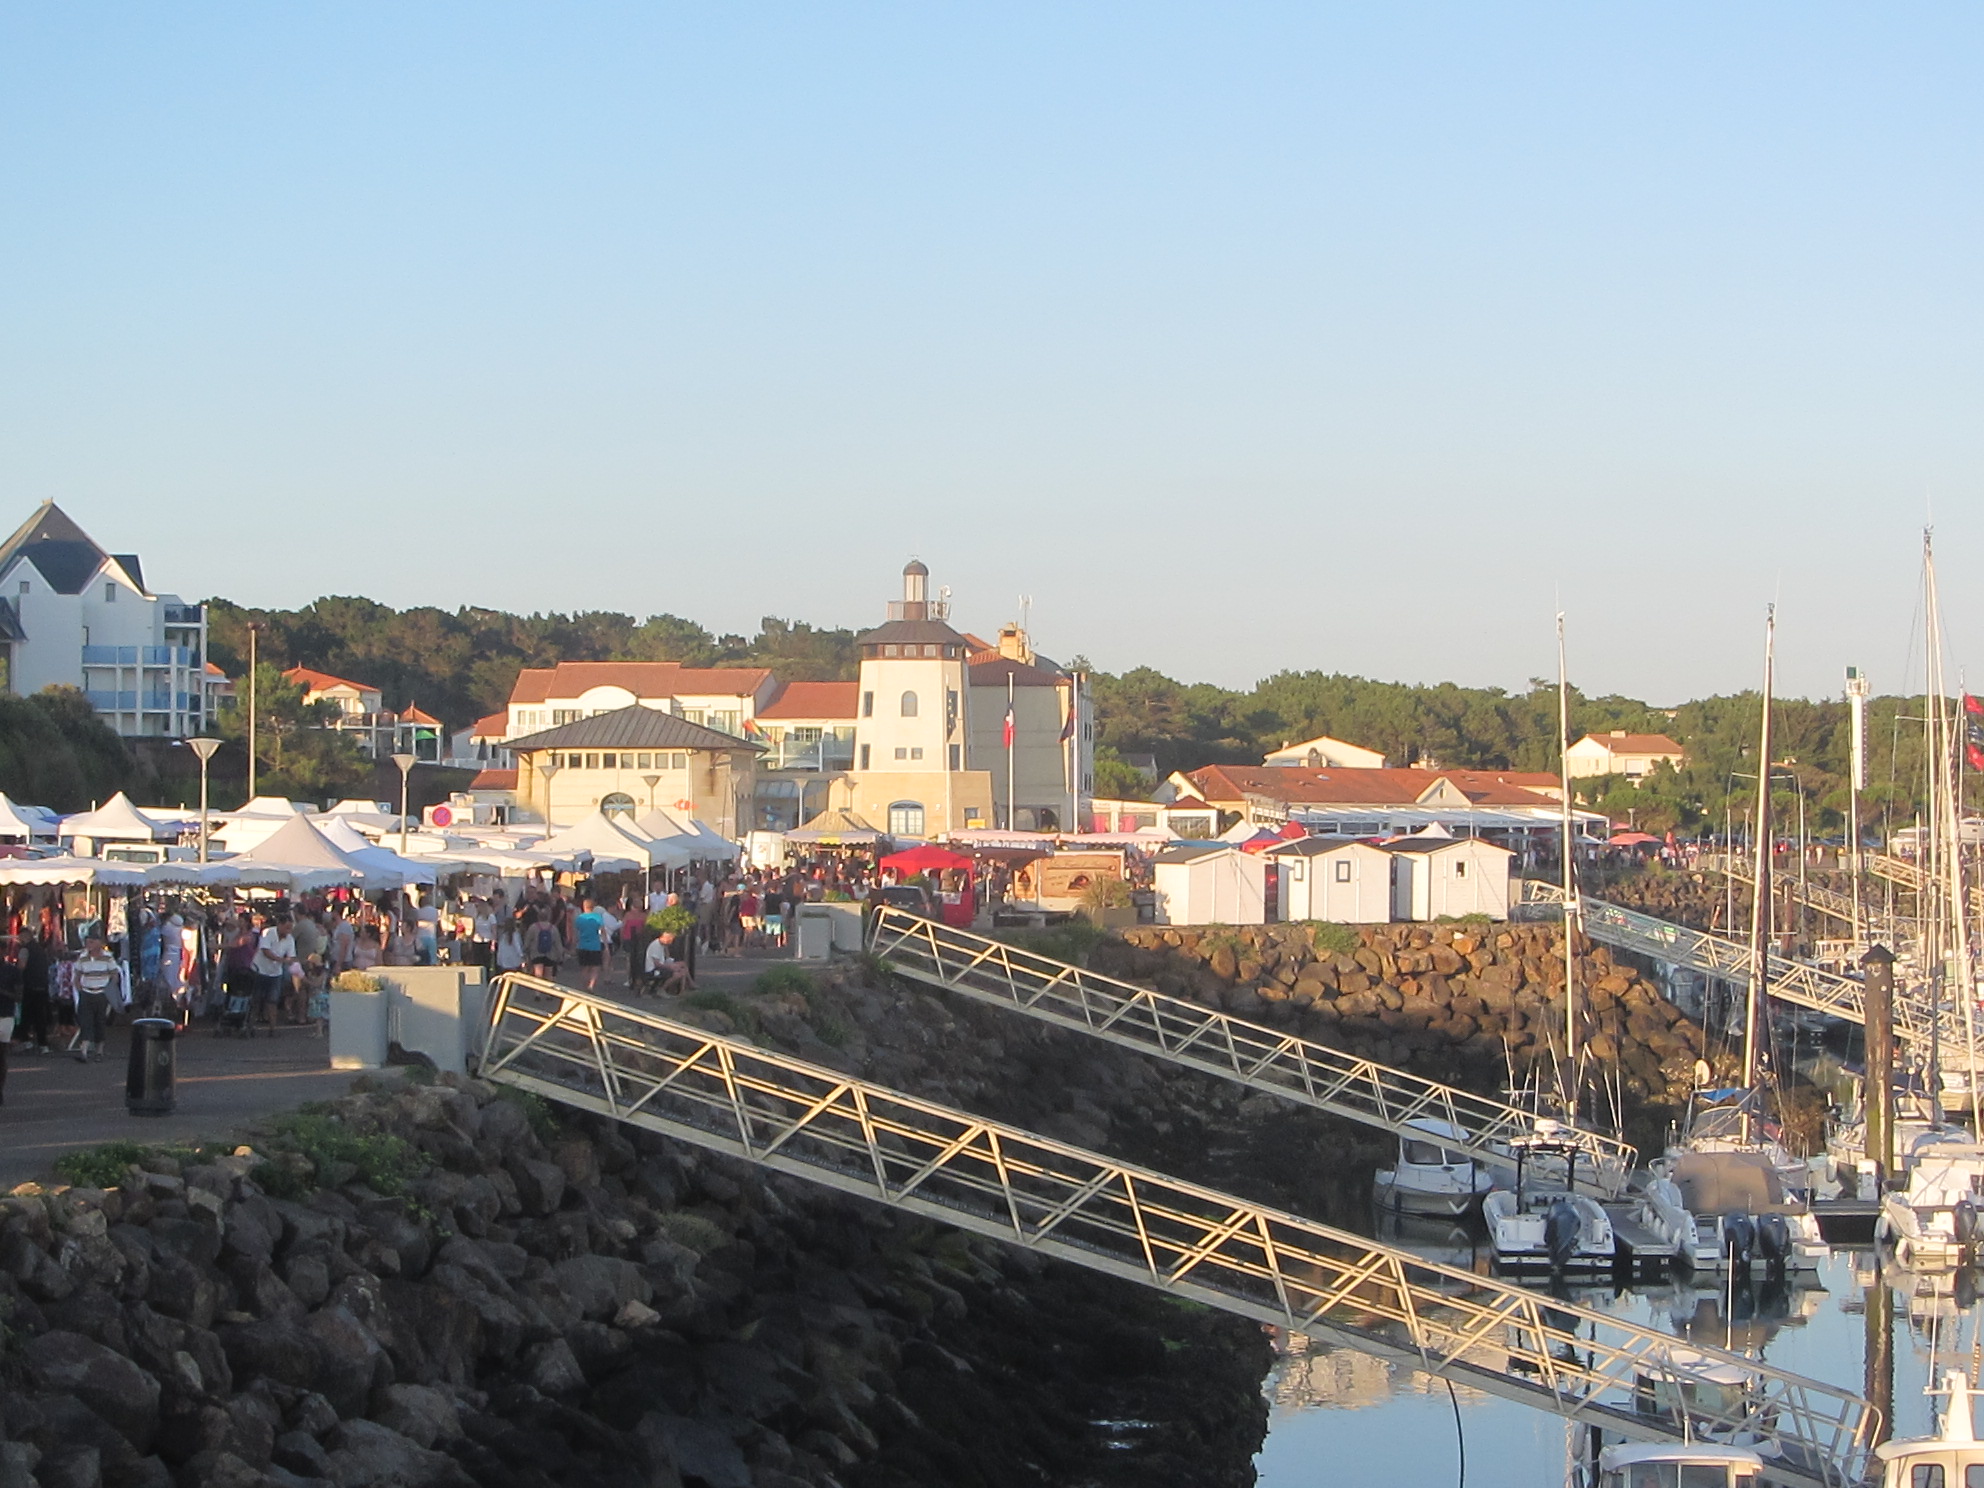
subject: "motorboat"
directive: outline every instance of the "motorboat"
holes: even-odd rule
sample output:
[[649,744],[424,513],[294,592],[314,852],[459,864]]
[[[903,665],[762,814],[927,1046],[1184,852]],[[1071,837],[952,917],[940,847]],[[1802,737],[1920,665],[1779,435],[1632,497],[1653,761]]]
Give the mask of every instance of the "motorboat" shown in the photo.
[[1933,1392],[1947,1397],[1935,1434],[1930,1437],[1893,1440],[1874,1449],[1883,1466],[1882,1488],[1980,1488],[1984,1483],[1984,1443],[1979,1443],[1975,1435],[1971,1384],[1963,1372],[1952,1370],[1944,1376],[1944,1390]]
[[1775,1456],[1779,1451],[1773,1414],[1764,1397],[1758,1372],[1730,1359],[1715,1358],[1681,1346],[1636,1365],[1632,1401],[1636,1414],[1682,1425],[1690,1438],[1724,1447],[1743,1449],[1755,1456]]
[[1395,1165],[1378,1170],[1374,1179],[1376,1201],[1380,1206],[1406,1214],[1455,1218],[1473,1212],[1493,1185],[1493,1176],[1466,1154],[1441,1144],[1465,1138],[1463,1130],[1445,1121],[1423,1118],[1410,1121],[1411,1134],[1401,1136]]
[[1830,1252],[1808,1203],[1785,1192],[1781,1168],[1760,1150],[1681,1150],[1662,1160],[1643,1189],[1637,1219],[1673,1245],[1677,1261],[1697,1272],[1730,1270],[1740,1275],[1759,1267],[1767,1274],[1816,1270]]
[[1503,1270],[1559,1273],[1613,1268],[1618,1247],[1609,1215],[1595,1199],[1574,1190],[1577,1158],[1590,1154],[1576,1142],[1546,1134],[1516,1138],[1509,1145],[1516,1164],[1514,1188],[1497,1187],[1483,1198],[1483,1212],[1496,1265]]
[[1977,1252],[1984,1225],[1984,1148],[1968,1133],[1946,1128],[1925,1133],[1909,1145],[1905,1184],[1884,1195],[1875,1238],[1892,1246],[1897,1260],[1906,1267],[1938,1269],[1962,1265]]
[[1596,1488],[1757,1488],[1764,1469],[1763,1458],[1747,1448],[1708,1444],[1630,1443],[1603,1448],[1598,1456]]

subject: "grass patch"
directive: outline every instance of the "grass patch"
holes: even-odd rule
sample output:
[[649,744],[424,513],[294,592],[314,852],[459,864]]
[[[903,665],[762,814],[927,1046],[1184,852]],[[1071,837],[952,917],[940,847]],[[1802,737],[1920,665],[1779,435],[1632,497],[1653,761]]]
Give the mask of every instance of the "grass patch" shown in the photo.
[[822,990],[814,989],[806,994],[809,1022],[822,1042],[835,1049],[844,1049],[853,1032],[853,1023]]
[[300,1198],[316,1187],[336,1187],[356,1179],[382,1195],[396,1195],[406,1180],[422,1165],[418,1152],[405,1141],[389,1134],[356,1132],[335,1116],[321,1112],[301,1111],[274,1119],[267,1143],[272,1160],[256,1171],[256,1182],[278,1198]]
[[1317,951],[1343,955],[1353,954],[1362,944],[1362,938],[1352,926],[1333,922],[1310,921],[1307,926],[1313,946]]
[[777,966],[762,973],[754,981],[752,989],[756,995],[771,996],[794,994],[809,998],[816,988],[811,976],[794,966]]
[[110,1188],[122,1185],[126,1179],[128,1167],[141,1163],[151,1150],[139,1143],[124,1139],[64,1154],[53,1162],[53,1172],[75,1187]]

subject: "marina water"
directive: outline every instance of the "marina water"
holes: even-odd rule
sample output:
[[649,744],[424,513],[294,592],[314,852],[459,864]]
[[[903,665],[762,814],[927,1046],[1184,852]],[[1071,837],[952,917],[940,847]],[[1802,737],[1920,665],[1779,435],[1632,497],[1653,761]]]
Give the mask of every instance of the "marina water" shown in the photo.
[[[1456,1385],[1451,1398],[1445,1381],[1344,1349],[1299,1338],[1286,1342],[1266,1386],[1272,1407],[1268,1436],[1256,1460],[1260,1488],[1435,1488],[1460,1484],[1460,1454],[1464,1443],[1466,1488],[1561,1488],[1569,1479],[1574,1428],[1549,1413]],[[1934,1402],[1923,1392],[1934,1374],[1954,1366],[1974,1368],[1978,1321],[1971,1275],[1917,1276],[1892,1264],[1880,1270],[1873,1250],[1836,1248],[1819,1273],[1817,1286],[1781,1290],[1754,1283],[1731,1300],[1712,1283],[1640,1284],[1628,1290],[1574,1288],[1567,1296],[1581,1305],[1757,1358],[1821,1381],[1868,1392],[1869,1306],[1878,1331],[1886,1289],[1895,1436],[1927,1431]],[[1408,1233],[1395,1241],[1449,1264],[1472,1265],[1466,1245],[1424,1243]]]

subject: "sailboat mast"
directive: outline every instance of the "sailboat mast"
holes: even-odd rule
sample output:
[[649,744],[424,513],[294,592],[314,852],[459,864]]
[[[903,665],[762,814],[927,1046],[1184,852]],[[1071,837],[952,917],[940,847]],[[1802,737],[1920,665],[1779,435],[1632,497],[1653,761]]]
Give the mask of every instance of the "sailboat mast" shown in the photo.
[[1578,1083],[1576,1076],[1577,1050],[1576,947],[1580,910],[1576,890],[1573,813],[1568,755],[1570,735],[1564,613],[1559,611],[1556,620],[1559,671],[1558,688],[1560,752],[1561,826],[1565,999],[1565,1068],[1562,1074],[1566,1108],[1575,1121]]
[[[1929,881],[1941,897],[1937,940],[1942,941],[1941,978],[1944,991],[1958,1000],[1963,1012],[1964,1041],[1963,1070],[1975,1130],[1980,1128],[1975,1025],[1975,988],[1963,876],[1957,728],[1958,720],[1948,697],[1931,531],[1924,530],[1924,591],[1932,771],[1931,838],[1934,850]],[[1937,997],[1939,1014],[1943,998]]]
[[1759,1079],[1761,1019],[1767,1005],[1768,963],[1772,900],[1771,886],[1772,836],[1770,799],[1773,747],[1773,709],[1775,604],[1767,609],[1765,658],[1761,716],[1757,806],[1755,814],[1755,854],[1754,891],[1751,933],[1751,970],[1745,1016],[1743,1085],[1752,1089]]

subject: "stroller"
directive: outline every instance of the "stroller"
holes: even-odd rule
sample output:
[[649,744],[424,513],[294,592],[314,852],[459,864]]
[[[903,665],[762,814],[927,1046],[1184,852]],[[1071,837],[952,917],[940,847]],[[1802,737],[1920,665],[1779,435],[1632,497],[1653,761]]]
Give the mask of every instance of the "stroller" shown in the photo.
[[242,980],[230,978],[225,987],[224,999],[215,1030],[216,1036],[253,1037],[252,1015],[256,999],[256,989],[251,985],[244,987]]

